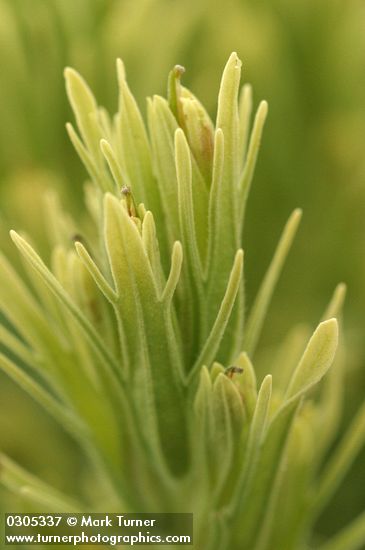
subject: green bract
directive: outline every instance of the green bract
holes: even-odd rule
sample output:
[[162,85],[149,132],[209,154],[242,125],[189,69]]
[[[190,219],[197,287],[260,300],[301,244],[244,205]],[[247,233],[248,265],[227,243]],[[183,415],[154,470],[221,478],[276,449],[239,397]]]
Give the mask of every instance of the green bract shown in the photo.
[[[119,112],[112,118],[98,105],[83,79],[72,68],[65,71],[67,90],[79,130],[67,124],[69,135],[92,180],[86,186],[87,215],[69,225],[60,209],[50,211],[53,230],[50,265],[46,265],[26,239],[14,232],[10,233],[24,260],[30,286],[1,257],[0,306],[9,324],[0,328],[0,340],[11,353],[0,355],[0,367],[38,401],[78,441],[89,458],[100,491],[93,498],[77,495],[66,497],[29,474],[6,457],[1,457],[2,483],[34,502],[54,510],[193,511],[195,515],[195,543],[197,549],[284,550],[309,548],[312,525],[341,480],[365,437],[364,410],[328,462],[323,459],[337,431],[341,390],[341,366],[339,360],[324,381],[320,382],[333,362],[338,340],[337,320],[344,296],[344,285],[338,287],[322,321],[305,347],[307,336],[296,328],[270,360],[270,373],[258,384],[252,361],[273,291],[302,214],[296,209],[290,217],[246,321],[242,239],[246,205],[267,110],[266,101],[259,105],[250,133],[251,89],[247,84],[240,92],[241,62],[233,52],[223,72],[215,126],[197,97],[181,85],[182,67],[174,67],[168,78],[168,99],[156,96],[148,101],[148,129],[128,87],[122,62],[118,60]],[[334,541],[326,543],[325,549],[354,550],[365,541],[362,518]]]

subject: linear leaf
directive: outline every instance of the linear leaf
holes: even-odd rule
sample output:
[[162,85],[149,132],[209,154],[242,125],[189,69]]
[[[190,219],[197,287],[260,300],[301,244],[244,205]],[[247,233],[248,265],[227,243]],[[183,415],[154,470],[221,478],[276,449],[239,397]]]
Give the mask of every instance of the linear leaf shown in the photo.
[[196,236],[192,190],[192,168],[189,147],[182,129],[177,129],[175,133],[175,157],[178,187],[179,214],[181,235],[183,245],[198,287],[200,286],[203,279],[202,269]]
[[346,295],[347,288],[344,283],[340,283],[336,287],[332,297],[323,315],[322,320],[324,320],[339,316],[342,310]]
[[216,237],[219,230],[220,202],[220,194],[222,191],[223,165],[224,161],[224,135],[222,130],[218,128],[215,133],[214,152],[213,160],[212,183],[209,199],[208,222],[209,226],[208,237],[208,248],[207,259],[205,269],[205,274],[204,278],[207,279],[213,260],[213,253],[216,253]]
[[193,377],[201,366],[205,364],[211,364],[219,347],[219,345],[223,337],[225,329],[229,320],[242,279],[243,261],[243,250],[241,249],[237,251],[225,294],[210,333],[198,358],[194,366],[191,371],[189,378]]
[[76,70],[68,67],[64,72],[66,83],[66,88],[70,103],[73,109],[81,134],[90,153],[95,160],[98,167],[100,166],[102,159],[99,147],[100,139],[103,137],[95,124],[95,118],[98,114],[97,104],[93,95],[90,89],[84,80]]
[[252,88],[250,84],[245,84],[242,89],[240,94],[238,112],[239,110],[239,156],[243,164],[246,156],[248,139],[249,137],[250,121],[252,109]]
[[108,141],[103,138],[100,142],[100,147],[103,154],[106,160],[114,180],[117,189],[121,190],[120,189],[124,186],[129,184],[127,178],[123,172],[115,153],[112,147]]
[[154,170],[156,174],[156,178],[160,193],[164,217],[166,221],[165,226],[165,231],[167,232],[168,242],[172,243],[179,234],[179,224],[178,201],[176,171],[174,157],[174,135],[178,126],[177,122],[169,108],[167,101],[160,96],[155,96],[148,103],[148,121],[153,151],[154,165]]
[[182,262],[183,262],[183,252],[181,244],[178,240],[174,244],[172,252],[170,272],[161,298],[166,304],[170,304],[176,288],[180,278]]
[[[156,227],[154,217],[151,211],[146,211],[143,216],[142,229],[142,237],[143,245],[149,260],[159,294],[161,294],[166,280],[162,267],[161,258],[158,239],[157,238]],[[175,243],[174,242],[173,253],[174,254]]]
[[218,99],[218,106],[216,124],[216,128],[221,128],[225,137],[226,148],[225,163],[225,169],[226,176],[231,182],[232,189],[235,184],[239,175],[238,156],[238,124],[239,122],[237,101],[241,74],[241,62],[234,51],[230,57],[224,69],[221,82]]
[[240,216],[243,221],[245,207],[249,194],[255,168],[264,125],[268,111],[268,105],[266,101],[262,101],[259,106],[256,114],[250,139],[249,146],[239,187],[240,187],[241,203]]
[[270,301],[272,297],[276,284],[281,272],[283,265],[296,233],[301,216],[301,209],[295,209],[284,228],[283,232],[269,267],[266,273],[250,312],[246,328],[246,332],[244,340],[244,348],[250,356],[252,356],[261,333],[262,328]]
[[[239,174],[238,129],[239,120],[237,102],[241,70],[241,63],[236,53],[232,53],[224,69],[219,92],[216,127],[215,144],[219,149],[214,151],[213,160],[213,180],[210,193],[209,216],[209,240],[209,265],[206,270],[208,291],[207,296],[207,304],[212,305],[208,310],[207,327],[213,322],[215,304],[219,304],[224,289],[225,281],[228,276],[236,250],[241,246],[241,234],[237,223],[238,217],[238,178]],[[236,316],[234,316],[229,327],[233,336],[237,333]]]
[[122,62],[119,58],[117,61],[117,67],[119,90],[119,111],[117,117],[117,125],[119,149],[121,157],[121,164],[128,176],[137,203],[143,202],[149,210],[153,212],[156,217],[161,218],[161,213],[160,198],[157,183],[154,178],[152,170],[152,164],[150,147],[145,126],[140,112],[136,102],[126,82],[124,66]]
[[76,242],[75,247],[78,254],[83,263],[88,270],[91,275],[101,291],[109,301],[113,304],[117,301],[117,295],[115,291],[104,277],[86,249],[81,242]]
[[14,242],[20,251],[42,278],[47,285],[71,314],[74,319],[84,332],[90,343],[97,353],[101,360],[106,370],[113,379],[120,380],[119,365],[117,365],[105,347],[101,339],[89,322],[73,302],[60,284],[28,243],[15,232],[11,231],[11,236]]

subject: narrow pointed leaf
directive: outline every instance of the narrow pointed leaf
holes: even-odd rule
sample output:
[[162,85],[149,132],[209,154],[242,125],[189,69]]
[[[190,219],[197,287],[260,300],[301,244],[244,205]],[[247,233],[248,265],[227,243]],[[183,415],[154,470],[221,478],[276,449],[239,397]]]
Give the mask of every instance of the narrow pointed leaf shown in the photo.
[[337,284],[337,286],[322,318],[323,321],[334,317],[339,317],[343,307],[346,295],[347,288],[344,283]]
[[197,369],[201,367],[204,364],[210,364],[213,360],[218,349],[226,327],[229,320],[242,278],[243,262],[243,250],[236,251],[237,252],[224,298],[223,299],[214,324],[202,350],[200,355],[193,368],[190,377],[194,376]]
[[203,277],[202,273],[201,260],[199,253],[196,236],[192,190],[192,174],[191,159],[188,145],[182,129],[178,129],[175,133],[175,153],[178,189],[180,229],[182,237],[182,241],[194,275],[197,285],[201,282]]
[[96,161],[96,165],[100,168],[103,162],[99,146],[100,139],[103,137],[100,130],[96,122],[98,118],[98,108],[94,97],[90,89],[83,78],[72,68],[65,68],[66,89],[70,102],[76,117],[77,123],[84,141],[92,157]]
[[238,114],[238,106],[237,102],[241,72],[241,62],[234,51],[231,55],[225,67],[222,78],[220,88],[218,99],[218,107],[216,125],[217,128],[221,128],[225,137],[226,148],[225,163],[225,172],[227,179],[231,179],[231,184],[232,188],[237,181],[239,167],[238,162],[239,141],[238,128],[239,119]]
[[[219,145],[219,151],[214,150],[213,165],[213,181],[210,196],[209,214],[210,232],[209,238],[214,240],[209,245],[209,265],[206,272],[208,280],[208,304],[218,304],[224,291],[225,280],[229,273],[235,253],[241,245],[241,234],[237,223],[238,205],[239,147],[238,125],[239,123],[237,102],[241,70],[241,63],[236,53],[232,53],[224,69],[219,92],[215,142],[215,146]],[[229,327],[231,334],[236,334],[241,321],[234,316]],[[214,309],[209,309],[208,314],[208,327],[213,321]]]
[[262,101],[260,104],[256,114],[252,132],[251,135],[243,172],[240,183],[241,199],[241,207],[240,209],[241,219],[244,215],[244,210],[250,190],[261,140],[262,133],[268,110],[268,105],[266,101]]
[[247,150],[247,146],[249,135],[250,123],[252,108],[252,88],[250,84],[245,84],[242,88],[240,95],[239,102],[239,155],[241,159],[241,163],[243,163],[245,159]]
[[86,249],[81,242],[76,242],[75,247],[80,258],[85,266],[88,270],[91,275],[101,291],[105,296],[112,304],[116,302],[117,298],[117,294],[104,277],[95,263]]
[[222,216],[220,196],[222,192],[224,153],[224,136],[222,131],[219,127],[215,133],[212,179],[212,184],[209,199],[209,206],[208,221],[209,225],[208,240],[208,250],[205,274],[205,280],[208,276],[208,274],[213,262],[213,254],[217,254],[216,248],[217,246],[216,239],[219,229],[220,220]]
[[131,183],[133,192],[137,203],[142,202],[146,204],[147,208],[154,212],[156,216],[160,215],[160,200],[156,183],[153,178],[150,148],[145,127],[139,110],[136,102],[130,91],[126,81],[124,67],[122,61],[118,59],[117,64],[119,91],[119,110],[117,122],[118,126],[118,131],[119,147],[122,160],[122,165],[126,172]]
[[176,241],[173,248],[171,260],[171,267],[168,279],[165,286],[161,299],[163,301],[168,305],[171,301],[180,278],[182,262],[183,262],[183,253],[181,243],[178,241]]
[[122,170],[115,153],[109,142],[103,139],[100,142],[100,147],[103,154],[107,162],[115,183],[117,189],[121,190],[123,186],[128,185],[128,181],[126,177],[122,172]]
[[159,294],[161,294],[165,282],[165,278],[161,263],[161,258],[158,239],[157,238],[156,227],[154,217],[151,211],[146,211],[143,216],[142,229],[142,237],[143,245],[149,260]]
[[301,210],[297,209],[291,215],[285,227],[267,272],[261,285],[254,303],[251,309],[247,323],[244,341],[244,348],[250,356],[253,354],[260,335],[268,307],[284,263],[296,233],[301,216]]
[[148,119],[154,158],[155,163],[154,167],[157,178],[157,184],[159,188],[163,213],[166,220],[166,229],[169,242],[172,243],[176,238],[179,233],[179,223],[178,202],[176,173],[174,157],[174,135],[178,125],[176,120],[170,110],[167,101],[158,96],[154,96],[152,100],[148,103]]
[[47,285],[64,305],[84,332],[90,343],[100,357],[108,373],[117,380],[120,379],[118,366],[105,347],[99,336],[85,317],[75,305],[67,294],[57,280],[47,268],[39,257],[26,241],[19,236],[16,232],[12,231],[11,236],[16,245],[20,251],[30,263]]

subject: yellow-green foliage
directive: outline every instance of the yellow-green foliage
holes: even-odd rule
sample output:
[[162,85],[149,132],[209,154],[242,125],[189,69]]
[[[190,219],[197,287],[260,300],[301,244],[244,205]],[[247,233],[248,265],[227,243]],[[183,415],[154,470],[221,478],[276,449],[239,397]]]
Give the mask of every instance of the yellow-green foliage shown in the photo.
[[[119,110],[113,118],[99,106],[82,77],[72,69],[65,69],[67,89],[78,127],[68,126],[69,135],[91,178],[85,189],[86,213],[71,222],[56,205],[48,212],[53,228],[50,259],[44,262],[26,238],[12,230],[11,236],[25,262],[27,281],[1,256],[0,306],[7,323],[0,330],[1,343],[8,352],[0,355],[0,367],[54,417],[73,436],[84,452],[99,488],[91,495],[80,490],[66,497],[3,456],[1,460],[1,483],[33,503],[57,510],[194,511],[196,549],[299,550],[315,543],[312,538],[314,523],[342,479],[365,438],[363,408],[328,461],[325,456],[338,431],[342,365],[339,357],[329,372],[338,344],[338,324],[345,288],[339,284],[322,321],[309,339],[299,331],[282,344],[280,358],[270,357],[270,371],[258,384],[252,360],[275,286],[302,214],[296,209],[290,217],[250,311],[245,315],[242,236],[247,201],[267,110],[266,102],[260,103],[251,126],[251,88],[240,86],[241,62],[234,52],[226,64],[221,81],[215,125],[198,99],[181,84],[182,68],[177,65],[168,76],[168,99],[156,95],[148,102],[147,128],[127,84],[123,63],[118,60]],[[324,548],[355,550],[365,541],[362,517]]]

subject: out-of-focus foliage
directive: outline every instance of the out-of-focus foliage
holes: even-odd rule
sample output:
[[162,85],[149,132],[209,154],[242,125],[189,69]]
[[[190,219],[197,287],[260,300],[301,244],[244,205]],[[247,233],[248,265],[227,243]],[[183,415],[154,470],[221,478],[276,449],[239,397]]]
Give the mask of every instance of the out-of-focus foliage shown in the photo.
[[[336,282],[344,279],[350,288],[345,313],[348,345],[347,364],[352,376],[347,377],[348,415],[361,398],[365,383],[361,368],[365,360],[363,311],[365,296],[363,281],[365,270],[363,243],[365,231],[365,157],[363,150],[365,139],[365,34],[363,30],[365,7],[361,0],[263,0],[259,2],[240,0],[219,1],[123,0],[31,0],[0,0],[0,130],[1,211],[7,215],[1,219],[3,249],[12,254],[5,228],[19,219],[18,226],[41,237],[44,227],[37,190],[45,179],[53,180],[75,213],[84,174],[67,138],[63,123],[71,117],[63,89],[63,66],[72,65],[85,75],[100,102],[108,107],[116,105],[114,61],[118,55],[125,60],[131,86],[140,102],[148,94],[161,92],[166,72],[178,61],[188,68],[183,82],[198,91],[209,111],[214,111],[218,78],[229,50],[237,50],[243,59],[244,79],[253,83],[257,97],[264,97],[270,101],[270,116],[247,217],[247,230],[244,241],[247,259],[254,255],[255,263],[248,261],[246,275],[249,293],[253,296],[288,211],[299,205],[304,209],[304,218],[293,255],[276,294],[271,313],[272,322],[264,328],[268,345],[278,339],[293,320],[313,319]],[[347,485],[347,497],[335,512],[337,516],[350,517],[364,499],[357,480],[362,472],[360,467],[355,471],[354,483]],[[50,170],[57,172],[57,177],[48,175]]]

